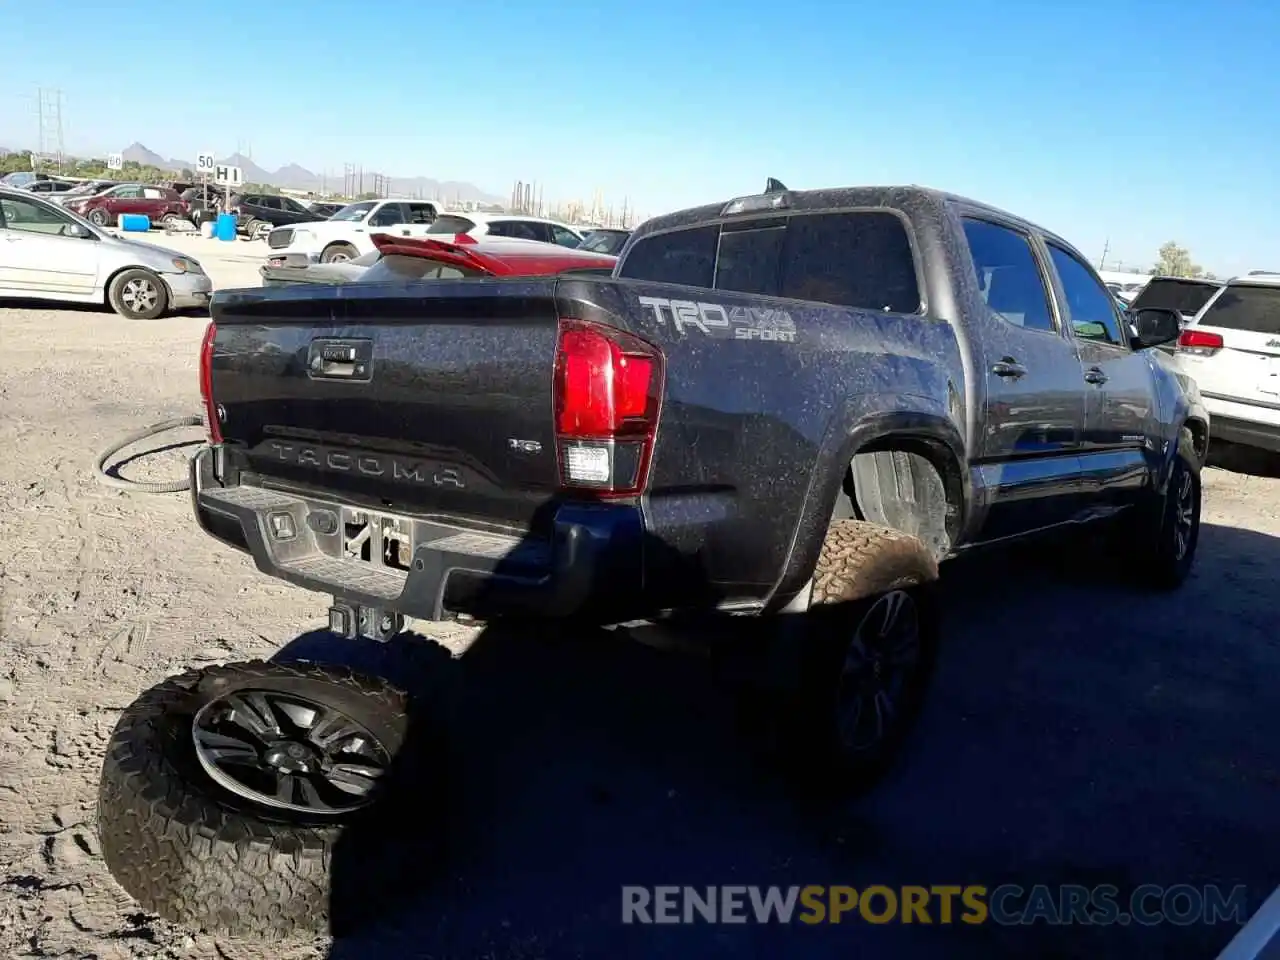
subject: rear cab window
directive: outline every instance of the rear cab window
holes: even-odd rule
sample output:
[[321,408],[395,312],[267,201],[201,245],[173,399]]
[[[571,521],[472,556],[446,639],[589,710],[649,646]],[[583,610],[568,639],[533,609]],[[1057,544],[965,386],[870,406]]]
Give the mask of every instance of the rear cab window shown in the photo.
[[890,312],[915,314],[922,307],[915,260],[904,220],[896,214],[882,209],[820,213],[795,213],[682,229],[642,238],[634,244],[618,270],[621,277]]

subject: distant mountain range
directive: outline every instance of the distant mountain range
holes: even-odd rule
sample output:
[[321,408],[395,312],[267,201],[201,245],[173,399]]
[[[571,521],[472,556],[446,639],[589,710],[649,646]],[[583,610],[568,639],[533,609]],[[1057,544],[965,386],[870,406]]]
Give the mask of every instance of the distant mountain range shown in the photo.
[[[269,171],[254,163],[250,158],[239,153],[234,153],[216,162],[240,167],[244,182],[266,184],[293,190],[318,191],[327,186],[330,190],[343,186],[340,178],[326,178],[295,163],[289,163],[274,171]],[[504,198],[489,194],[470,182],[440,181],[423,176],[402,177],[388,176],[390,194],[404,196],[422,196],[429,199],[489,204],[506,202]],[[195,161],[163,157],[136,141],[121,152],[124,160],[168,170],[195,170]],[[365,189],[372,189],[373,173],[368,172],[365,179]]]
[[[327,179],[295,163],[290,163],[274,171],[269,171],[257,165],[248,157],[237,152],[216,162],[240,167],[244,182],[264,184],[292,190],[312,191],[341,189],[343,180],[339,177]],[[485,204],[505,204],[507,199],[487,193],[472,183],[454,181],[441,181],[423,176],[403,177],[388,176],[388,194],[399,196],[417,196],[449,202]],[[195,171],[195,160],[167,159],[137,141],[121,151],[124,160],[175,172],[185,169]],[[367,172],[364,184],[366,190],[373,189],[373,173]],[[12,152],[19,152],[0,147],[0,155]]]

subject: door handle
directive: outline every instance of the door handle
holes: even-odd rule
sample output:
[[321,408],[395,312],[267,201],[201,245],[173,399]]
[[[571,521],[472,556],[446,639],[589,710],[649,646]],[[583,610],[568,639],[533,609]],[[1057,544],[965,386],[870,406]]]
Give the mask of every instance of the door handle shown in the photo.
[[1026,375],[1027,369],[1014,358],[1006,356],[992,366],[991,372],[997,376],[1004,378],[1012,378],[1016,379]]
[[1100,368],[1094,367],[1086,370],[1084,374],[1085,381],[1091,384],[1101,385],[1107,383],[1108,377]]

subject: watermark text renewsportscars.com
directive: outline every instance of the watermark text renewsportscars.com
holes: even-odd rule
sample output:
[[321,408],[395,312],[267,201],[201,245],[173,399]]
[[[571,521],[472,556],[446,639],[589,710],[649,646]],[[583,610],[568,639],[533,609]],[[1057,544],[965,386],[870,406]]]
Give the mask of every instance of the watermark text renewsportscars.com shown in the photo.
[[622,923],[627,924],[827,924],[831,923],[1013,925],[1184,925],[1230,923],[1242,926],[1249,917],[1247,887],[1144,884],[1125,894],[1116,886],[1050,885],[1023,886],[1006,884],[990,887],[982,885],[830,886],[623,886],[622,891]]

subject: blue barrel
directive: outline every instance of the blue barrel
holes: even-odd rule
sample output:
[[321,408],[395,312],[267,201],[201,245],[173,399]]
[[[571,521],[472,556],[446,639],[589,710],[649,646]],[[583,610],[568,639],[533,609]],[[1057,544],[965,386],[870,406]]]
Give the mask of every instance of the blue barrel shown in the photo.
[[219,240],[226,241],[234,241],[236,238],[237,219],[234,214],[222,213],[216,217],[214,229],[214,237]]
[[147,215],[139,214],[121,214],[118,219],[119,227],[122,231],[135,232],[145,232],[151,229],[151,223],[150,219]]

